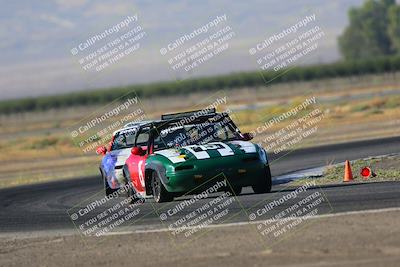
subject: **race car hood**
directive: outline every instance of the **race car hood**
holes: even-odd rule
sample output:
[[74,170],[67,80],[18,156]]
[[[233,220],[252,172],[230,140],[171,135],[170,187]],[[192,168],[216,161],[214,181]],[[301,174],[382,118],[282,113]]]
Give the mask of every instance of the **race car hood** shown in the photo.
[[253,143],[245,141],[232,141],[228,142],[213,142],[202,145],[195,145],[180,147],[182,148],[160,150],[155,152],[156,155],[160,155],[165,157],[173,163],[177,163],[184,162],[189,158],[193,158],[199,160],[203,160],[216,158],[229,156],[233,156],[246,153],[257,153],[256,147]]

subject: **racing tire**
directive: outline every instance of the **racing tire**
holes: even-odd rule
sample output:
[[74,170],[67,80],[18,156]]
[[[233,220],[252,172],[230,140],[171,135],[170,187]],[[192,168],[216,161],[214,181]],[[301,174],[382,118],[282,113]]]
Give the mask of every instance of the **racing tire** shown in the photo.
[[241,194],[242,190],[242,186],[228,186],[228,188],[227,192],[229,192],[235,196],[237,196]]
[[124,170],[123,175],[125,179],[125,184],[130,183],[130,185],[127,190],[126,196],[129,200],[130,198],[129,204],[133,204],[144,203],[145,201],[146,200],[142,197],[136,194],[136,192],[131,182],[129,182]]
[[103,180],[104,188],[106,196],[108,196],[112,194],[116,191],[118,190],[116,189],[114,189],[110,188],[110,187],[105,176],[104,177],[103,172],[101,172],[101,173]]
[[252,186],[253,191],[257,194],[268,193],[271,191],[272,185],[272,180],[269,165],[265,167],[265,177],[257,184]]
[[158,172],[153,171],[151,174],[151,187],[154,200],[154,201],[158,203],[167,202],[173,201],[173,194],[172,194],[166,190],[159,177],[157,173]]
[[123,172],[123,176],[125,180],[125,183],[126,185],[130,183],[130,185],[127,190],[126,195],[127,198],[130,199],[129,203],[132,204],[136,203],[138,200],[138,198],[136,196],[135,189],[134,191],[133,186],[132,184],[128,178],[124,170]]

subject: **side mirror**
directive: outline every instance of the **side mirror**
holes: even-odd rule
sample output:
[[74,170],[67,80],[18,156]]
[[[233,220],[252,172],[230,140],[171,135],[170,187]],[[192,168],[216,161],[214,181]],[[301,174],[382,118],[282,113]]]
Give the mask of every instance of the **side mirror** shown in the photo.
[[96,149],[96,154],[101,155],[105,155],[107,151],[107,150],[105,146],[101,146]]
[[142,155],[143,153],[143,149],[140,147],[133,147],[131,150],[131,154],[136,155]]
[[242,136],[243,136],[243,140],[245,141],[249,141],[253,139],[253,135],[250,133],[243,133]]

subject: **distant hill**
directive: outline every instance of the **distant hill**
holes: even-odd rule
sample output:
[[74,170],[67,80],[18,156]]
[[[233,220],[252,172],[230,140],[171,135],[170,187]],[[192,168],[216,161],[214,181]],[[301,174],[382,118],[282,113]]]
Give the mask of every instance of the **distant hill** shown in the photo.
[[[227,14],[228,18],[227,25],[231,26],[236,35],[231,44],[229,51],[192,73],[192,77],[255,70],[257,65],[248,53],[249,47],[274,33],[283,29],[308,14],[315,13],[317,17],[317,24],[327,33],[318,50],[303,63],[333,62],[339,58],[336,39],[347,24],[347,12],[350,7],[361,4],[363,0],[348,0],[326,1],[315,0],[301,1],[282,1],[278,0],[262,1],[158,1],[99,0],[93,1],[75,0],[38,1],[22,0],[19,1],[3,1],[0,11],[0,63],[0,99],[16,98],[28,96],[51,95],[73,91],[167,80],[173,80],[176,76],[159,52],[160,48],[180,36],[204,24],[217,15]],[[95,34],[119,22],[123,18],[137,13],[140,22],[147,34],[140,51],[117,64],[112,70],[107,70],[98,75],[89,74],[82,70],[76,58],[70,54],[71,48]]]

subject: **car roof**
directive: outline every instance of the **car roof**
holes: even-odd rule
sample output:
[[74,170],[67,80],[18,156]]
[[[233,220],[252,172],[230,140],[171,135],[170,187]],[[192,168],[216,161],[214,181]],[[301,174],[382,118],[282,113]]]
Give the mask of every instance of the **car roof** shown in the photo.
[[[199,111],[195,110],[197,111],[192,111],[180,113],[170,114],[164,114],[161,119],[162,120],[150,120],[135,122],[130,122],[124,125],[124,127],[114,132],[113,135],[114,135],[122,131],[129,130],[139,129],[140,127],[145,126],[149,124],[153,124],[157,126],[157,127],[161,125],[177,122],[179,122],[183,119],[187,118],[188,117],[192,114]],[[197,123],[202,122],[207,119],[215,116],[216,115],[222,115],[229,116],[228,114],[224,113],[216,113],[214,108],[208,114],[202,115],[193,120],[192,123]]]
[[146,121],[130,122],[126,124],[125,124],[123,128],[133,127],[135,126],[139,126],[150,123],[151,122],[153,121],[147,120]]
[[148,120],[147,121],[131,122],[130,122],[126,124],[121,128],[113,132],[113,136],[122,131],[128,130],[132,130],[137,129],[141,126],[144,125],[151,123],[153,121]]

